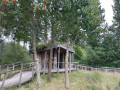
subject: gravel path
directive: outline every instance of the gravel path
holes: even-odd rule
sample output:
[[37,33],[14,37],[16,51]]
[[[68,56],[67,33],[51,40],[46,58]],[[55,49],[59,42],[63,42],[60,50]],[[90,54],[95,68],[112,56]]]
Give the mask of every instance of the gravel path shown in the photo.
[[[5,83],[3,87],[7,87],[15,85],[18,85],[19,83],[20,77],[20,73],[17,74],[10,78],[6,80],[5,79]],[[32,71],[24,71],[26,72],[22,72],[22,77],[21,82],[22,84],[32,79]],[[0,81],[0,88],[2,84],[2,81]]]

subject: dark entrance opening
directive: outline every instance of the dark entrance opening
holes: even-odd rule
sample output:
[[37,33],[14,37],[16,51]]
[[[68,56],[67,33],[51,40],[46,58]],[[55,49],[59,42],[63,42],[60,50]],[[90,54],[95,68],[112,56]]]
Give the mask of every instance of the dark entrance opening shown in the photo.
[[63,54],[60,54],[60,58],[59,61],[60,59],[59,64],[59,68],[64,68],[62,67],[63,63],[62,60]]

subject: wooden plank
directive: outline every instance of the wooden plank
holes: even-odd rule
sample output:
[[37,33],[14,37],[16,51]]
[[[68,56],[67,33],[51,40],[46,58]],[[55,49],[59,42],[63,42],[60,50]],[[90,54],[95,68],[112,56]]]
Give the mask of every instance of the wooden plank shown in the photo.
[[1,90],[4,88],[5,80],[6,80],[8,76],[9,66],[7,66],[6,75],[5,73],[4,78],[1,86]]
[[23,62],[21,65],[20,75],[19,82],[19,88],[21,86],[21,82],[22,76],[23,66]]

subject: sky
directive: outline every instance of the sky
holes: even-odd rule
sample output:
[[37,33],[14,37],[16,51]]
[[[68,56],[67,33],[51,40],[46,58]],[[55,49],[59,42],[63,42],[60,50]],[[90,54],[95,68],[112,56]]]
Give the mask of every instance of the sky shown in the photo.
[[109,26],[112,25],[113,16],[113,12],[112,5],[114,4],[113,1],[114,0],[100,0],[101,4],[101,7],[105,9],[105,19]]

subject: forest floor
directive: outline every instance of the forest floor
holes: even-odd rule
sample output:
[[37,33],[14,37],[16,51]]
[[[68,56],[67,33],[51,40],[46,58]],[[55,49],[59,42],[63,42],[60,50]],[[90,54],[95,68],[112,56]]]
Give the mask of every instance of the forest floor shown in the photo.
[[52,80],[51,82],[47,82],[47,75],[41,75],[41,87],[39,88],[37,88],[37,82],[36,77],[34,80],[27,83],[21,86],[20,88],[16,86],[5,89],[8,90],[120,90],[120,74],[118,73],[109,73],[105,72],[93,71],[74,71],[69,74],[70,82],[70,87],[69,89],[65,89],[65,75],[64,73],[56,74],[58,73],[52,74]]

